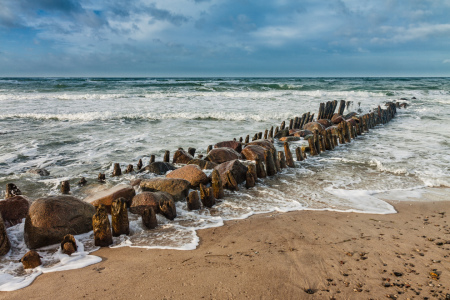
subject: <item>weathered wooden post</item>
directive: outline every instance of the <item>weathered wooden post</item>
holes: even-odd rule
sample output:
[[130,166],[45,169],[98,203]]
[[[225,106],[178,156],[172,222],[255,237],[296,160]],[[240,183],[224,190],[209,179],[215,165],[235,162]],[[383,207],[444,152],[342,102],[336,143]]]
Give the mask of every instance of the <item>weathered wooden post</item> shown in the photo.
[[309,137],[308,140],[310,151],[310,155],[313,156],[317,155],[318,154],[317,151],[315,144],[315,138],[313,137]]
[[276,170],[275,164],[273,158],[273,156],[270,150],[265,150],[264,153],[265,164],[266,168],[266,172],[267,176],[271,176],[275,175],[277,171]]
[[100,204],[97,209],[96,213],[94,214],[92,222],[94,235],[94,242],[95,246],[106,247],[113,243],[112,236],[111,228],[107,213],[104,205]]
[[345,102],[344,100],[340,100],[339,111],[338,109],[338,114],[342,116],[344,112],[345,108]]
[[220,176],[219,172],[217,170],[213,170],[212,175],[211,173],[212,183],[213,195],[215,199],[222,199],[224,196],[223,183]]
[[299,116],[295,117],[294,121],[294,125],[293,128],[296,129],[297,129],[299,124],[298,125],[299,121],[299,117],[297,117]]
[[170,151],[168,150],[166,150],[164,155],[163,162],[169,163],[170,161]]
[[325,103],[320,103],[318,117],[318,119],[323,119],[325,108]]
[[120,165],[119,163],[115,163],[114,166],[113,172],[112,174],[113,178],[114,176],[118,176],[122,175],[122,174],[121,170]]
[[229,169],[225,174],[225,179],[226,181],[224,185],[227,189],[235,191],[239,191],[238,183],[237,182],[234,176]]
[[289,127],[289,131],[290,130],[294,128],[294,120],[292,119],[290,119]]
[[139,159],[138,163],[137,164],[137,170],[140,170],[142,167],[143,166],[142,159]]
[[127,174],[132,173],[134,168],[133,167],[132,163],[131,165],[130,163],[127,167],[126,171],[124,172]]
[[5,198],[5,199],[8,198],[20,195],[22,195],[22,193],[18,187],[13,183],[9,183],[6,185]]
[[70,185],[69,181],[63,181],[62,180],[60,189],[62,194],[69,194],[70,190]]
[[[195,189],[194,191],[191,191],[188,196],[187,203],[188,210],[196,210],[200,209],[200,201],[198,193]],[[214,192],[214,187],[213,190]]]
[[256,167],[254,164],[250,164],[249,166],[248,164],[248,169],[246,175],[246,188],[248,189],[253,187],[256,185],[257,177],[256,171]]
[[265,178],[267,177],[264,165],[259,158],[258,156],[255,160],[256,169],[257,177],[260,178]]
[[244,142],[243,141],[243,137],[240,137],[239,140],[240,143]]
[[281,169],[286,168],[287,168],[285,156],[283,152],[281,151],[279,151],[278,154],[278,159],[280,163],[280,167]]
[[301,161],[305,160],[303,158],[303,154],[301,148],[302,147],[297,147],[295,151],[296,153],[296,154],[297,161]]
[[262,137],[263,133],[261,132],[259,132],[257,136],[258,139],[262,139]]
[[105,182],[106,178],[106,175],[103,173],[99,173],[98,176],[98,181],[101,182]]
[[274,133],[274,137],[279,131],[278,125],[275,129]]
[[120,198],[113,200],[111,207],[112,225],[112,234],[116,237],[122,234],[129,235],[129,226],[128,213],[126,203],[126,199],[121,197]]
[[64,236],[62,241],[60,244],[60,248],[63,253],[69,255],[69,256],[78,250],[77,249],[76,241],[73,235],[69,234],[68,234]]
[[87,183],[87,179],[86,181],[85,177],[81,177],[81,179],[79,180],[77,184],[79,185],[77,186],[85,186]]
[[207,153],[209,153],[213,148],[213,146],[212,145],[208,145],[207,149]]
[[264,133],[264,139],[267,139],[268,137],[268,129],[266,129]]
[[189,147],[188,149],[188,153],[193,157],[195,157],[196,148]]
[[150,157],[149,164],[150,164],[154,162],[155,162],[155,155],[151,155]]
[[269,132],[269,136],[267,137],[272,138],[273,138],[273,135],[274,127],[272,126]]
[[333,149],[330,138],[329,137],[329,133],[330,133],[329,131],[325,131],[324,139],[325,149],[329,151]]
[[295,168],[295,165],[292,154],[289,147],[289,143],[287,142],[285,142],[284,145],[284,149],[286,158],[286,162],[287,166],[291,168]]
[[321,148],[319,135],[318,130],[314,130],[314,142],[316,153],[319,154],[321,153]]
[[280,130],[284,130],[285,128],[285,121],[282,121],[281,125],[280,126]]
[[153,207],[151,206],[149,206],[145,208],[142,215],[142,222],[145,227],[149,229],[153,229],[157,227],[157,219],[155,211]]
[[249,142],[249,140],[250,138],[248,134],[245,139],[245,144],[248,144]]
[[202,184],[200,184],[200,195],[203,206],[210,208],[215,204],[215,199],[213,195],[212,188],[208,188],[206,187]]
[[273,149],[271,151],[273,156],[273,160],[275,165],[275,169],[276,173],[280,172],[281,170],[280,163],[278,159],[278,151]]
[[252,141],[254,141],[258,139],[258,134],[257,133],[253,136]]

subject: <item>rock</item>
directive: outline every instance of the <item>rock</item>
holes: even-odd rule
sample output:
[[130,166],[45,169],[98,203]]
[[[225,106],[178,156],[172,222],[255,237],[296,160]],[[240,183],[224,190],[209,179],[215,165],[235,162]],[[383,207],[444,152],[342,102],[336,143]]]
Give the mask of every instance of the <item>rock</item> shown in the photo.
[[121,176],[122,175],[122,171],[121,170],[120,165],[119,163],[115,163],[114,166],[113,172],[112,175],[113,177],[117,176]]
[[181,201],[185,199],[188,195],[189,190],[191,185],[189,181],[183,179],[167,178],[154,178],[150,179],[146,179],[141,182],[140,186],[143,191],[150,191],[152,192],[161,191],[169,193],[175,201]]
[[178,164],[186,164],[191,160],[194,158],[194,157],[187,152],[183,150],[177,150],[174,154],[172,162]]
[[331,120],[332,123],[334,124],[338,124],[342,122],[343,120],[344,122],[344,118],[340,115],[338,114],[334,114]]
[[132,202],[130,208],[130,212],[136,214],[142,215],[145,209],[149,207],[153,207],[155,213],[159,213],[159,203],[168,196],[171,197],[170,195],[164,192],[143,192],[133,197]]
[[62,194],[69,194],[70,190],[70,185],[69,181],[63,181],[62,180],[60,189]]
[[166,198],[161,201],[160,200],[159,207],[160,213],[168,219],[171,220],[175,219],[177,215],[176,208],[174,200],[170,197],[166,197]]
[[223,183],[219,173],[218,170],[213,170],[212,174],[211,174],[213,194],[215,199],[220,199],[224,198],[224,196]]
[[202,204],[206,207],[211,208],[215,203],[215,199],[213,195],[212,188],[208,188],[201,184],[200,187],[200,195]]
[[147,171],[151,173],[153,173],[157,175],[163,175],[167,173],[169,171],[176,170],[176,168],[173,164],[166,162],[153,162],[147,166],[143,169],[140,170],[145,171]]
[[196,210],[200,209],[200,203],[199,196],[197,191],[191,191],[189,194],[187,201],[187,204],[188,210]]
[[145,227],[149,229],[153,229],[157,227],[157,220],[155,210],[152,208],[154,207],[148,207],[144,209],[142,216],[142,222]]
[[2,217],[0,215],[0,256],[2,256],[8,253],[11,247],[11,246],[4,222]]
[[130,185],[133,187],[135,186],[139,186],[142,180],[143,179],[137,178],[139,179],[134,179],[130,181]]
[[23,264],[23,268],[26,269],[32,269],[37,267],[42,264],[40,258],[41,258],[38,253],[34,250],[29,250],[19,261]]
[[21,195],[22,195],[22,193],[18,187],[13,183],[9,183],[6,185],[5,198],[5,199],[16,196]]
[[294,136],[286,136],[288,137],[283,137],[279,139],[279,141],[284,142],[288,142],[299,141],[300,139],[300,137]]
[[112,232],[113,236],[119,236],[123,234],[128,235],[129,233],[129,224],[127,207],[125,198],[118,198],[113,201],[111,206],[112,226]]
[[237,184],[243,183],[246,179],[246,175],[248,168],[244,165],[238,160],[234,160],[220,164],[213,170],[217,170],[221,178],[222,182],[224,188],[230,188],[227,184],[228,180],[226,173],[230,171]]
[[274,160],[273,161],[273,156],[270,150],[265,150],[264,155],[264,159],[265,163],[266,171],[267,176],[272,176],[276,174],[277,172]]
[[25,220],[24,239],[27,246],[31,249],[37,248],[58,243],[62,240],[65,235],[70,234],[76,235],[88,232],[92,230],[92,217],[95,213],[95,208],[90,204],[71,196],[63,195],[58,196],[51,196],[38,199],[31,204],[28,215]]
[[258,179],[259,178],[265,178],[267,177],[264,165],[262,162],[265,159],[260,160],[258,157],[255,161],[256,171]]
[[[256,169],[256,165],[252,164],[251,163],[248,167],[248,170],[246,174],[246,188],[248,189],[255,186],[256,184],[257,178]],[[282,153],[281,151],[280,153]]]
[[272,153],[276,150],[274,145],[272,141],[268,139],[262,139],[260,140],[256,140],[249,143],[248,143],[247,147],[250,145],[257,145],[262,147],[266,149],[271,151]]
[[325,130],[325,128],[322,124],[315,122],[310,122],[304,125],[304,129],[313,132],[316,130],[320,131],[319,132],[319,134],[323,135]]
[[210,151],[205,159],[206,160],[214,162],[218,164],[238,159],[241,159],[241,155],[237,152],[234,150],[230,148],[215,148]]
[[173,171],[166,175],[166,178],[171,178],[182,179],[186,180],[190,182],[192,188],[196,188],[201,184],[206,184],[210,181],[208,177],[198,166],[190,164],[192,165],[187,165],[183,167]]
[[208,161],[201,159],[192,159],[186,164],[191,165],[196,165],[200,167],[201,169],[206,170],[213,169],[219,164],[217,164],[213,162]]
[[333,124],[330,120],[326,119],[320,119],[316,121],[318,122],[317,123],[321,124],[325,128],[332,126]]
[[349,119],[347,119],[346,122],[351,124],[351,126],[356,126],[357,123],[355,119],[351,118]]
[[34,168],[29,170],[28,169],[27,173],[35,174],[41,176],[49,176],[50,174],[50,172],[43,168]]
[[223,141],[225,142],[220,142],[214,145],[214,148],[230,148],[234,150],[239,153],[241,153],[242,149],[242,143],[237,141]]
[[282,130],[281,130],[277,132],[274,136],[275,139],[281,139],[279,138],[283,137],[289,136],[289,129],[287,128]]
[[94,242],[95,246],[106,247],[113,243],[112,236],[111,228],[106,209],[104,205],[100,204],[97,209],[97,211],[92,218],[92,224],[94,235]]
[[87,183],[87,179],[86,181],[85,177],[82,177],[78,182],[78,184],[77,182],[78,186],[85,186]]
[[64,236],[63,240],[60,245],[61,251],[66,254],[70,256],[73,253],[77,251],[77,248],[76,241],[73,235],[69,234]]
[[295,133],[301,131],[301,129],[290,129],[289,132],[289,136],[294,136]]
[[226,175],[225,178],[224,187],[225,187],[230,190],[236,191],[240,191],[239,190],[238,184],[236,180],[231,172],[232,171],[228,171],[224,174]]
[[30,202],[23,196],[14,196],[4,200],[0,200],[0,214],[4,221],[7,228],[20,223],[23,218],[26,218],[30,206]]
[[109,189],[102,191],[96,193],[85,198],[84,201],[91,204],[96,207],[98,207],[100,203],[104,205],[109,213],[113,200],[123,197],[126,201],[128,207],[131,203],[132,199],[136,194],[134,189],[131,185],[123,184],[119,184]]
[[248,145],[242,150],[241,154],[244,159],[249,160],[255,161],[258,157],[261,160],[265,159],[264,158],[264,152],[265,148],[261,146],[257,145]]
[[308,136],[309,135],[313,135],[313,132],[309,130],[300,130],[295,133],[294,132],[294,136],[298,137],[302,137],[304,138]]
[[346,120],[352,118],[352,117],[357,115],[357,113],[355,112],[351,112],[342,117]]

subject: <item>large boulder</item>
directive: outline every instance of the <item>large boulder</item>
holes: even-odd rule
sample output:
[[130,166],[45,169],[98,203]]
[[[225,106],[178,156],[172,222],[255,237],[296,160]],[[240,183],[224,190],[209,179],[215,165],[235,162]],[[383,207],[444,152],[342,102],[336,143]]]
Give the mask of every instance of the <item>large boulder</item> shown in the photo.
[[301,130],[296,132],[295,131],[294,136],[299,137],[303,137],[303,138],[309,135],[311,135],[314,133],[308,130]]
[[173,199],[171,195],[165,192],[143,192],[133,197],[131,205],[129,209],[131,213],[142,215],[147,207],[152,207],[156,213],[160,213],[159,207],[159,203],[164,200],[169,199]]
[[221,164],[214,169],[218,171],[222,181],[224,188],[227,188],[227,171],[230,171],[237,183],[238,185],[246,180],[246,175],[248,168],[238,160],[234,160],[232,161],[226,162]]
[[242,150],[241,154],[244,159],[253,161],[257,159],[258,158],[261,160],[259,161],[264,161],[264,154],[265,148],[261,146],[257,145],[248,145]]
[[109,189],[102,191],[96,193],[85,198],[84,201],[91,204],[97,208],[102,203],[109,212],[110,210],[113,200],[120,198],[125,198],[128,207],[131,203],[131,199],[136,195],[134,188],[130,185],[124,184],[119,184]]
[[221,148],[225,147],[226,148],[230,148],[234,150],[239,153],[241,153],[242,149],[242,143],[237,141],[233,141],[228,141],[220,142],[214,145],[214,148]]
[[326,119],[321,119],[317,120],[317,123],[321,124],[321,125],[325,127],[323,128],[327,128],[333,125],[333,124],[330,120]]
[[281,130],[277,132],[274,136],[275,139],[279,139],[283,137],[289,136],[289,129],[287,128],[282,130]]
[[237,152],[234,150],[230,148],[215,148],[210,151],[205,159],[216,163],[219,164],[229,161],[237,159],[241,159],[241,155]]
[[271,141],[267,139],[260,139],[251,142],[247,144],[247,148],[250,145],[257,145],[262,147],[266,149],[267,150],[271,150],[269,151],[273,152],[276,150],[275,147]]
[[61,195],[37,199],[30,207],[28,216],[26,217],[24,233],[24,239],[27,246],[31,249],[37,248],[58,243],[68,234],[76,235],[88,232],[92,230],[92,218],[95,213],[95,209],[93,205],[80,200],[74,197],[66,195]]
[[338,135],[338,127],[336,126],[332,126],[330,127],[329,127],[325,130],[327,131],[331,131],[332,135]]
[[178,149],[174,154],[173,159],[173,163],[182,164],[186,164],[191,160],[194,158],[194,157],[187,152],[181,149]]
[[187,165],[183,167],[173,171],[166,175],[166,178],[175,178],[182,179],[186,180],[190,182],[192,188],[196,188],[197,187],[201,184],[206,184],[210,181],[209,180],[207,176],[198,166],[194,165],[190,164],[192,165]]
[[196,165],[200,167],[201,169],[206,170],[214,169],[217,165],[216,163],[201,159],[193,159],[186,164],[191,165]]
[[191,185],[189,181],[183,179],[167,178],[154,178],[150,179],[146,179],[141,181],[140,186],[143,191],[148,191],[153,192],[160,191],[169,193],[175,201],[181,201],[185,199],[188,195],[189,190]]
[[316,130],[318,130],[319,134],[323,135],[325,131],[325,127],[321,124],[316,122],[310,122],[305,125],[304,124],[304,129],[313,132]]
[[175,170],[176,168],[173,164],[165,162],[153,162],[141,170],[140,172],[147,171],[151,173],[153,173],[157,175],[163,175],[165,174],[169,171]]
[[11,245],[7,234],[6,227],[0,214],[0,256],[2,256],[8,253],[11,247]]
[[334,124],[338,124],[342,122],[343,120],[344,122],[344,118],[340,115],[338,114],[334,114],[331,120],[332,123]]
[[349,118],[351,119],[347,119],[346,122],[351,124],[352,126],[356,126],[357,125],[357,121],[353,118]]
[[5,227],[10,227],[17,224],[21,222],[21,220],[27,216],[30,205],[30,202],[23,196],[18,195],[4,200],[0,200],[0,213],[5,223]]

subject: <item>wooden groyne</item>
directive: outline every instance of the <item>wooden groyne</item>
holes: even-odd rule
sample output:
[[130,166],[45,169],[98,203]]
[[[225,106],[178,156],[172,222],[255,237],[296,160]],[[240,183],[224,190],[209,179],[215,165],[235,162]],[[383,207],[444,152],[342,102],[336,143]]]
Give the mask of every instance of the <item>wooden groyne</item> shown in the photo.
[[[128,212],[141,215],[143,224],[149,230],[157,227],[156,214],[160,214],[171,220],[177,217],[175,201],[186,201],[188,211],[212,207],[225,196],[224,189],[236,191],[243,187],[249,189],[258,184],[258,180],[277,175],[283,168],[295,168],[309,157],[333,150],[341,144],[350,143],[359,136],[368,133],[378,125],[387,123],[395,117],[398,108],[406,107],[406,103],[388,102],[365,114],[349,113],[343,114],[350,102],[336,101],[321,102],[317,114],[309,112],[296,116],[289,120],[283,120],[279,126],[272,126],[256,133],[209,145],[204,154],[198,153],[195,158],[196,148],[189,148],[186,152],[182,147],[173,152],[172,161],[170,151],[165,149],[162,161],[156,161],[156,157],[152,153],[148,166],[143,166],[140,158],[135,169],[132,164],[127,165],[126,174],[153,173],[157,175],[165,175],[149,179],[138,178],[127,184],[121,184],[81,200],[70,196],[70,181],[63,181],[60,187],[61,195],[38,199],[30,205],[28,201],[14,184],[8,184],[6,197],[18,201],[17,197],[29,204],[25,211],[26,220],[24,232],[25,241],[30,249],[62,241],[60,248],[70,254],[66,247],[72,249],[73,237],[67,234],[80,234],[94,229],[95,245],[106,246],[112,244],[112,236],[129,233]],[[14,220],[4,220],[0,219],[0,254],[8,253],[10,245],[4,224],[14,224]],[[123,176],[120,164],[115,163],[111,177]],[[300,140],[308,142],[291,150],[291,143]],[[69,215],[61,204],[70,202],[72,208]],[[106,173],[99,173],[97,182],[106,182]],[[78,183],[79,187],[88,184],[84,177]],[[283,150],[278,152],[274,143],[282,144]],[[113,214],[113,224],[109,224],[108,212]],[[212,170],[211,176],[207,176],[202,170]],[[139,186],[140,193],[136,195],[134,186]],[[38,215],[42,212],[50,210],[52,214]]]

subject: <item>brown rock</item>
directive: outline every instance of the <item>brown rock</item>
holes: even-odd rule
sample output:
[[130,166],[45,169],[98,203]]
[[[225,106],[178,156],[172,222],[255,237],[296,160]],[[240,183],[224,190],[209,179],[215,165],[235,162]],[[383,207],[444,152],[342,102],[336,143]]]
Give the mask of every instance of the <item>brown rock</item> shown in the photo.
[[60,245],[62,252],[70,256],[73,253],[77,251],[77,248],[76,241],[73,235],[69,234],[67,235],[65,235]]
[[252,164],[251,163],[248,167],[248,170],[246,174],[246,187],[247,189],[255,186],[256,184],[257,178],[256,169],[256,165]]
[[167,192],[172,196],[174,201],[181,201],[185,199],[188,195],[189,190],[191,185],[189,181],[183,179],[167,178],[154,178],[150,179],[146,179],[141,182],[140,186],[142,190],[154,192],[159,191]]
[[324,128],[327,128],[333,125],[333,124],[330,120],[326,119],[321,119],[317,120],[317,123],[321,124]]
[[217,164],[213,162],[208,161],[201,159],[192,159],[186,164],[191,165],[195,165],[199,166],[202,170],[206,170],[213,169],[219,164]]
[[112,225],[112,230],[113,236],[119,236],[122,234],[128,235],[129,233],[129,224],[127,207],[125,198],[119,198],[114,200],[111,207]]
[[215,204],[215,199],[213,195],[212,188],[208,188],[201,184],[200,187],[200,191],[201,201],[204,206],[210,208]]
[[210,181],[209,180],[207,176],[198,166],[194,165],[190,164],[192,165],[187,165],[183,167],[173,171],[166,175],[166,178],[173,178],[182,179],[186,180],[190,182],[192,188],[196,188],[201,184],[206,184]]
[[130,184],[132,187],[140,185],[140,184],[142,180],[143,179],[141,179],[137,178],[139,179],[134,179],[130,181]]
[[228,170],[229,171],[230,171],[237,184],[243,183],[246,179],[247,167],[244,165],[238,160],[234,160],[232,161],[226,162],[221,164],[214,169],[218,171],[218,172],[221,178],[222,182],[224,188],[228,188],[227,185],[227,181],[228,179],[226,174]]
[[23,268],[26,269],[30,269],[35,268],[42,264],[40,258],[41,258],[38,253],[34,250],[29,250],[20,260],[20,261],[23,265]]
[[287,128],[285,129],[283,129],[277,132],[274,136],[275,139],[279,139],[283,137],[289,136],[289,129]]
[[175,152],[173,158],[173,163],[180,164],[186,164],[191,160],[195,158],[187,152],[183,150],[180,149]]
[[132,186],[125,184],[119,184],[107,190],[101,191],[87,197],[84,201],[98,207],[100,203],[104,205],[109,212],[113,201],[121,197],[125,198],[128,207],[131,203],[131,199],[136,195],[134,188]]
[[267,177],[264,165],[261,161],[265,159],[260,160],[258,157],[255,161],[256,171],[258,179],[259,178],[265,178]]
[[157,227],[157,220],[155,210],[152,208],[154,207],[148,207],[144,209],[142,216],[142,221],[144,226],[149,229],[153,229]]
[[265,162],[266,172],[267,176],[272,176],[276,174],[277,172],[277,171],[274,160],[273,161],[273,156],[270,150],[265,150],[264,154],[264,158]]
[[212,183],[213,194],[215,199],[220,199],[224,198],[223,182],[219,173],[218,170],[214,169],[211,175]]
[[99,173],[98,176],[98,181],[100,182],[104,182],[106,179],[106,175],[103,173]]
[[94,235],[94,242],[95,246],[106,247],[113,243],[112,236],[111,228],[106,209],[104,205],[100,204],[97,209],[97,211],[92,218],[92,224]]
[[2,256],[8,253],[11,247],[11,245],[7,234],[6,227],[1,216],[0,217],[0,256]]
[[323,134],[325,130],[325,128],[322,124],[315,122],[310,122],[304,125],[304,129],[313,132],[316,130],[320,131],[319,132],[319,134]]
[[70,185],[69,181],[63,181],[62,180],[60,189],[62,194],[69,194],[70,190]]
[[343,120],[344,122],[344,118],[340,115],[338,114],[334,114],[331,120],[332,123],[334,124],[338,124],[342,122]]
[[132,164],[129,164],[127,167],[126,171],[124,172],[127,174],[129,174],[133,172],[134,170],[134,168]]
[[176,167],[172,164],[168,162],[153,162],[151,163],[143,169],[141,169],[142,173],[144,171],[149,171],[147,172],[153,173],[157,175],[163,175],[167,173],[169,171],[176,170]]
[[119,163],[115,163],[114,166],[113,172],[112,174],[113,178],[115,176],[120,176],[122,175],[122,171],[121,170],[120,165]]
[[58,243],[62,240],[65,235],[70,234],[77,235],[92,230],[92,217],[95,212],[95,208],[90,204],[71,196],[63,195],[58,196],[52,196],[38,199],[31,204],[28,215],[25,222],[24,237],[25,242],[30,249],[33,249]]
[[27,216],[30,205],[30,202],[23,196],[15,196],[4,200],[0,200],[0,214],[4,221],[7,228],[17,224],[21,222],[21,220]]
[[272,153],[276,150],[274,145],[272,141],[268,139],[264,140],[256,140],[249,143],[248,145],[257,145],[262,147],[266,149],[271,151]]
[[5,199],[16,196],[21,195],[22,195],[22,193],[18,187],[13,183],[8,183],[6,186]]
[[297,131],[295,134],[294,132],[294,136],[299,137],[305,137],[309,135],[312,135],[313,133],[312,131],[306,130],[301,130]]
[[264,152],[265,148],[261,146],[257,145],[247,145],[241,152],[241,154],[244,159],[249,160],[255,161],[258,157],[261,161],[262,160],[264,159]]
[[191,191],[189,195],[187,200],[187,204],[188,210],[196,210],[200,209],[200,201],[199,196],[197,191]]
[[168,194],[164,192],[143,192],[133,197],[132,202],[130,206],[130,212],[136,214],[142,215],[145,209],[149,207],[153,207],[155,213],[159,213],[159,203],[168,196],[168,197],[172,197]]
[[230,148],[234,150],[239,153],[241,153],[242,149],[242,143],[237,141],[223,141],[225,142],[220,142],[214,145],[214,148]]
[[218,164],[222,164],[222,163],[238,159],[241,159],[241,155],[237,152],[234,150],[230,148],[215,148],[210,151],[205,159],[206,160],[214,162]]
[[294,136],[286,136],[288,137],[283,137],[279,139],[279,141],[284,142],[288,142],[299,141],[300,139],[300,137]]
[[85,177],[82,177],[78,182],[77,184],[80,186],[85,186],[87,183],[87,179],[86,181]]

